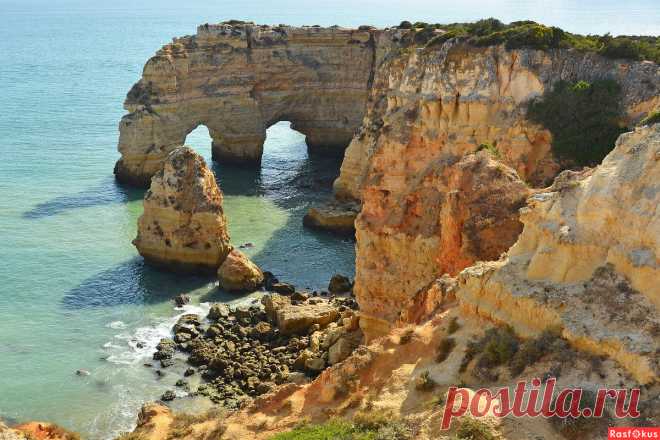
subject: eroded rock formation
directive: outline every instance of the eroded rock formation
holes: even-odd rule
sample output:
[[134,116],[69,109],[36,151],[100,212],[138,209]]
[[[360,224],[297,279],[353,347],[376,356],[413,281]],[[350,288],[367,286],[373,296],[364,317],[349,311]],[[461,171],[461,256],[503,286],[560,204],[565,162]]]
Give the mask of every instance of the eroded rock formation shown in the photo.
[[354,290],[362,311],[361,325],[369,338],[387,332],[390,323],[396,320],[411,295],[428,288],[429,283],[444,273],[454,274],[475,261],[496,259],[514,243],[523,227],[518,218],[518,209],[523,206],[530,191],[513,170],[490,157],[488,152],[466,155],[459,161],[449,159],[432,163],[403,193],[386,197],[366,195],[362,211],[356,222],[357,228],[356,266],[357,272]]
[[[202,123],[211,129],[214,158],[238,162],[258,162],[267,126],[279,120],[291,120],[313,148],[341,149],[359,126],[345,153],[341,173],[334,186],[337,198],[362,202],[363,210],[356,222],[357,252],[355,291],[363,309],[367,334],[383,334],[409,300],[442,273],[454,274],[478,260],[494,259],[514,242],[520,227],[516,212],[532,188],[549,184],[561,168],[551,153],[551,133],[526,119],[527,104],[557,82],[614,78],[621,86],[622,107],[631,122],[660,104],[660,70],[658,64],[607,59],[593,53],[567,49],[547,51],[527,49],[507,50],[504,46],[474,47],[454,39],[432,47],[414,47],[405,29],[277,27],[225,23],[199,26],[196,35],[175,39],[147,62],[141,79],[130,92],[124,105],[129,112],[120,123],[120,160],[115,171],[121,180],[142,183],[159,167],[167,153],[182,143],[187,133]],[[494,145],[494,158],[469,158],[483,144]],[[307,220],[319,225],[336,218],[318,212]],[[337,217],[347,226],[351,218]]]
[[227,225],[222,206],[223,196],[217,185],[214,174],[207,168],[203,158],[188,147],[182,147],[171,152],[159,172],[153,177],[150,188],[144,196],[144,212],[138,222],[138,234],[133,243],[144,258],[150,263],[179,271],[198,271],[212,273],[216,271],[231,250],[227,229]]
[[558,80],[574,81],[613,78],[622,86],[622,107],[630,120],[637,120],[660,103],[660,66],[651,62],[626,62],[607,59],[595,54],[569,50],[546,51],[526,49],[508,50],[501,46],[476,48],[450,39],[443,46],[424,49],[408,47],[402,50],[385,50],[386,46],[401,49],[391,43],[385,44],[386,33],[378,40],[387,53],[377,67],[364,119],[360,129],[347,148],[340,176],[335,183],[335,191],[340,198],[365,199],[364,190],[375,187],[393,192],[402,189],[433,161],[446,156],[460,156],[473,152],[484,142],[496,145],[503,161],[516,170],[522,179],[536,186],[551,182],[559,169],[550,151],[551,134],[542,127],[525,119],[528,100],[540,95]]
[[120,180],[140,185],[147,185],[151,176],[158,170],[170,151],[184,143],[187,134],[201,124],[207,126],[213,141],[213,158],[224,162],[259,163],[267,128],[278,121],[287,120],[293,122],[293,128],[306,135],[307,144],[314,151],[341,154],[350,141],[362,119],[376,55],[374,44],[374,31],[311,27],[273,27],[250,24],[199,25],[196,35],[174,39],[146,63],[142,77],[129,92],[124,105],[129,112],[120,123],[119,150],[122,156],[114,171]]
[[[442,273],[454,274],[477,261],[493,259],[512,245],[520,228],[515,217],[528,191],[523,181],[533,187],[549,183],[560,169],[551,152],[551,134],[542,127],[525,119],[527,103],[560,79],[571,81],[611,77],[622,85],[622,105],[629,119],[634,121],[659,102],[660,70],[655,63],[617,62],[591,54],[568,50],[547,52],[535,50],[506,50],[503,46],[476,48],[450,40],[439,48],[399,50],[384,57],[376,72],[363,124],[347,149],[340,176],[335,183],[336,197],[361,200],[364,208],[356,223],[357,249],[355,290],[364,313],[367,334],[383,334],[407,301]],[[478,150],[481,144],[494,145],[494,159],[510,167],[483,172],[459,164],[463,157]],[[465,221],[480,208],[479,222]],[[475,233],[482,226],[488,233]],[[481,188],[472,188],[471,178]]]
[[355,230],[355,220],[360,211],[360,205],[353,201],[338,201],[334,199],[322,205],[310,208],[303,219],[303,224],[308,227],[329,231],[341,234],[354,234]]
[[519,334],[530,336],[549,328],[560,328],[565,338],[584,350],[613,358],[625,367],[641,384],[657,381],[660,376],[660,338],[660,285],[660,185],[660,123],[621,135],[614,149],[596,169],[578,173],[567,171],[559,176],[552,187],[531,197],[529,207],[523,209],[524,231],[505,259],[496,262],[482,263],[461,272],[456,294],[464,310],[513,326]]

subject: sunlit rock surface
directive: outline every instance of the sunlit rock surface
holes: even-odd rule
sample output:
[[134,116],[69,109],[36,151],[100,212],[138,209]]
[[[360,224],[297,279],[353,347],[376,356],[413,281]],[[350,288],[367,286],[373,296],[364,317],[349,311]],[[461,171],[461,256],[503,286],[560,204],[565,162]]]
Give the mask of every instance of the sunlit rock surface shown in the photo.
[[176,38],[160,50],[145,65],[142,77],[133,87],[126,98],[125,107],[129,112],[120,123],[119,151],[121,156],[114,171],[120,180],[139,185],[147,185],[151,176],[158,170],[170,151],[183,144],[187,134],[201,124],[207,126],[213,141],[213,159],[228,163],[259,164],[267,127],[281,120],[291,121],[294,129],[306,135],[306,141],[312,152],[341,154],[350,141],[362,119],[376,57],[374,37],[376,31],[334,28],[278,26],[274,27],[234,23],[199,26],[195,35]]
[[582,349],[613,358],[622,364],[638,381],[645,383],[656,381],[660,374],[660,360],[657,355],[660,349],[660,284],[660,128],[660,124],[623,134],[618,140],[615,148],[596,169],[577,173],[568,171],[561,174],[550,188],[531,197],[528,208],[524,208],[521,218],[525,227],[518,241],[501,261],[477,264],[460,273],[457,296],[464,310],[510,325],[520,334],[531,335],[549,328],[560,328],[567,339]]
[[188,147],[181,147],[170,153],[161,170],[153,177],[150,188],[144,196],[144,212],[138,221],[138,234],[133,243],[141,254],[148,262],[177,271],[214,273],[231,250],[226,221],[222,207],[223,197],[213,174],[206,165],[203,158]]

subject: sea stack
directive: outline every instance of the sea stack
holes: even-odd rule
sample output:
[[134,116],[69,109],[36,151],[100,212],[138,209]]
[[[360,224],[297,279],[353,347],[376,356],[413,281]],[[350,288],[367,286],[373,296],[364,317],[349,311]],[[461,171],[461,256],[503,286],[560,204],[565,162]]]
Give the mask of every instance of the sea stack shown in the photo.
[[214,174],[208,168],[203,158],[188,147],[184,146],[174,150],[169,154],[162,167],[152,178],[151,185],[144,198],[144,212],[138,222],[138,234],[133,243],[147,262],[178,272],[215,273],[232,249],[227,230],[227,224],[223,211],[223,195],[216,182]]

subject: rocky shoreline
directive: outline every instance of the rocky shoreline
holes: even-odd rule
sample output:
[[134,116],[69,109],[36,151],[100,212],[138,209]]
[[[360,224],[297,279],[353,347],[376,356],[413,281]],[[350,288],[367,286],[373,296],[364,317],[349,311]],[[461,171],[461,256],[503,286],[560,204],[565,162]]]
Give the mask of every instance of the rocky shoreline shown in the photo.
[[[288,382],[305,383],[319,375],[324,369],[346,359],[362,341],[362,333],[359,329],[357,303],[352,296],[350,280],[340,275],[335,275],[329,284],[329,291],[301,292],[290,284],[282,283],[267,272],[267,292],[258,303],[233,308],[225,304],[213,304],[206,316],[188,314],[182,315],[172,330],[172,338],[161,339],[153,358],[164,369],[174,365],[175,358],[184,357],[188,365],[175,386],[190,396],[203,396],[228,409],[238,409],[255,397],[269,392],[276,386]],[[161,396],[161,401],[170,401],[182,394],[171,388]]]

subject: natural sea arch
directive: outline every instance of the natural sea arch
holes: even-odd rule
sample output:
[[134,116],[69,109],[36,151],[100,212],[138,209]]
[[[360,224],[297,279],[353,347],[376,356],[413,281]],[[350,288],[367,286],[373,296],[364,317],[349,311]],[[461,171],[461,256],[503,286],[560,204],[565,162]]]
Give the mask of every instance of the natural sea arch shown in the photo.
[[341,154],[362,122],[375,64],[374,31],[307,27],[265,27],[248,24],[199,26],[196,35],[177,38],[157,52],[145,65],[142,77],[128,93],[124,106],[129,112],[120,122],[119,150],[121,157],[115,168],[115,174],[120,181],[146,187],[168,153],[185,143],[186,135],[201,125],[207,126],[212,140],[212,156],[217,162],[256,165],[260,163],[267,128],[279,121],[291,121],[292,127],[306,136],[306,142],[311,152]]

